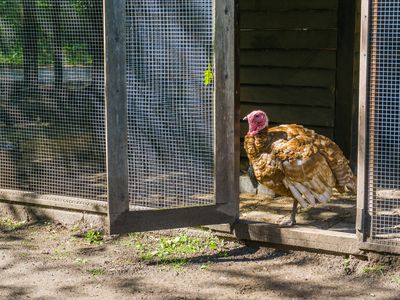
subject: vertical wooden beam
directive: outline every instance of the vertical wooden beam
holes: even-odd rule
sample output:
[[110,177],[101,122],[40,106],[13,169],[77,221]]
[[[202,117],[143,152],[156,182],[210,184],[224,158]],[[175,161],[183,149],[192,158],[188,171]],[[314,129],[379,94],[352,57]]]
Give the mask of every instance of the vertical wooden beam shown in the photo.
[[238,38],[238,0],[215,0],[215,82],[216,86],[215,113],[215,195],[217,204],[227,203],[229,207],[229,214],[237,216],[239,211],[239,178],[240,148],[239,94],[238,61],[238,51],[239,47]]
[[366,218],[368,206],[367,205],[367,194],[368,184],[366,166],[367,168],[368,152],[367,144],[368,134],[368,126],[367,122],[368,112],[368,82],[369,78],[368,74],[369,44],[369,0],[362,0],[361,7],[361,19],[360,42],[360,49],[359,94],[358,147],[357,196],[357,204],[356,225],[357,235],[360,241],[365,241],[367,234],[367,226]]
[[108,211],[109,233],[115,233],[113,225],[126,216],[129,211],[128,176],[127,133],[127,99],[126,76],[126,4],[125,0],[103,0],[103,11],[105,62],[104,60],[105,72],[105,94],[106,116],[107,175],[108,191]]
[[353,97],[354,53],[354,47],[355,15],[356,5],[354,0],[338,0],[338,15],[337,60],[336,87],[335,116],[334,138],[336,142],[341,148],[346,156],[350,158],[351,144],[352,109]]

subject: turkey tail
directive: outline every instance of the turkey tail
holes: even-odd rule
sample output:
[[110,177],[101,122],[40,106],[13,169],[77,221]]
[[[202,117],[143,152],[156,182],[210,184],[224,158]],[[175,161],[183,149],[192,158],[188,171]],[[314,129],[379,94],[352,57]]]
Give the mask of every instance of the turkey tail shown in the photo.
[[347,189],[356,194],[357,188],[357,180],[350,167],[349,162],[344,155],[340,148],[334,142],[327,138],[323,136],[319,136],[318,146],[321,153],[325,158],[335,177],[337,181],[337,187],[339,191],[343,191]]

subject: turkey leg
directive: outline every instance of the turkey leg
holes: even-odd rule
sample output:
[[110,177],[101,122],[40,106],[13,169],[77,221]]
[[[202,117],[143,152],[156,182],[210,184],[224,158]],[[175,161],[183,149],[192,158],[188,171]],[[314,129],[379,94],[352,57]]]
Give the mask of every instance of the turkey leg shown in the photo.
[[296,223],[296,214],[297,212],[298,202],[295,198],[294,200],[291,215],[289,221],[284,221],[279,224],[279,227],[291,227],[295,225]]

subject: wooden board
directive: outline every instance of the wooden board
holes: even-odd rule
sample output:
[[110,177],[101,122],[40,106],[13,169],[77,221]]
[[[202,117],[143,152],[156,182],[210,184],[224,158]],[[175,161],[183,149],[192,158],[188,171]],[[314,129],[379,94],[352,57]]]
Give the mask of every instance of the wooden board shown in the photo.
[[288,124],[289,123],[296,123],[299,119],[303,120],[303,123],[300,125],[305,125],[324,126],[329,127],[333,126],[334,122],[334,116],[331,108],[298,107],[294,106],[287,106],[283,107],[280,105],[271,104],[271,105],[255,105],[251,103],[241,103],[240,116],[241,119],[252,111],[257,109],[261,109],[265,111],[268,115],[271,121],[271,122]]
[[243,49],[240,54],[240,64],[243,66],[273,66],[280,67],[303,68],[307,68],[336,69],[336,52],[332,50],[323,50],[301,49]]
[[241,49],[257,49],[274,48],[283,49],[287,48],[302,49],[336,49],[337,41],[337,33],[335,29],[330,30],[245,30],[247,31],[242,30],[240,33]]
[[[306,126],[307,128],[315,131],[316,133],[329,137],[329,138],[333,138],[333,127],[318,126],[314,126],[310,125],[312,126]],[[245,136],[247,134],[248,130],[248,126],[247,122],[243,121],[241,121],[241,136]],[[273,122],[269,124],[271,124],[271,128],[272,127],[280,125]]]
[[240,0],[240,8],[243,10],[255,10],[278,9],[282,10],[295,9],[336,9],[338,4],[337,5],[337,0],[301,0],[303,1],[295,0],[282,0],[278,1],[274,0],[262,0],[264,1],[256,0]]
[[309,106],[325,107],[334,108],[334,93],[331,89],[325,88],[294,87],[284,86],[268,86],[248,85],[242,84],[240,93],[241,101],[249,103],[260,104],[277,104],[286,105]]
[[301,10],[281,11],[269,10],[267,11],[242,11],[240,18],[240,28],[265,29],[294,29],[298,28],[319,29],[329,29],[336,28],[337,18],[337,14],[335,10]]
[[248,67],[242,66],[240,69],[241,84],[255,84],[272,85],[295,86],[318,87],[323,87],[333,89],[335,86],[335,79],[336,73],[334,70],[314,69],[285,68],[273,67]]

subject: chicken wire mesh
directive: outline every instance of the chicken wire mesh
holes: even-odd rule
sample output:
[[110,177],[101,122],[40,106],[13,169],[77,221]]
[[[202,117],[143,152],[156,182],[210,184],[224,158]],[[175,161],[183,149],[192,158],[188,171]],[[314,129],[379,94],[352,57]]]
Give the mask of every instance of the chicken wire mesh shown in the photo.
[[204,83],[204,73],[213,63],[213,0],[189,0],[185,1],[175,0],[127,0],[127,70],[128,102],[129,190],[130,200],[136,209],[147,208],[170,208],[214,204],[214,177],[213,144],[214,138],[213,119],[214,85]]
[[370,88],[369,95],[369,128],[368,181],[369,212],[371,216],[371,240],[376,243],[396,246],[400,246],[400,138],[399,134],[400,130],[400,0],[371,0],[370,5],[370,47],[369,84]]
[[0,189],[17,190],[45,194],[68,196],[90,199],[106,199],[104,106],[102,0],[13,0],[0,2]]

